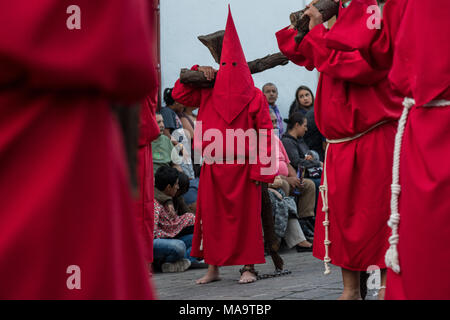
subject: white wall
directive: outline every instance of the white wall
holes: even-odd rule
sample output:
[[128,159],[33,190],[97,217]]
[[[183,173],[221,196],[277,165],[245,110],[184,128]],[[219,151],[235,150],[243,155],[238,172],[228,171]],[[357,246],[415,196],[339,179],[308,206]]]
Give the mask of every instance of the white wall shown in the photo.
[[[310,0],[161,0],[161,46],[162,90],[167,87],[172,87],[179,76],[180,68],[189,68],[195,64],[212,66],[219,69],[208,49],[196,37],[225,29],[228,12],[228,4],[230,4],[233,17],[247,60],[250,61],[279,51],[276,40],[275,33],[289,24],[289,13],[303,9]],[[300,85],[308,85],[315,94],[318,81],[318,74],[316,70],[309,72],[305,68],[289,63],[288,65],[279,67],[254,75],[254,83],[260,90],[265,83],[272,82],[276,84],[279,90],[279,98],[277,103],[283,116],[287,117],[289,107],[294,98],[296,89]]]

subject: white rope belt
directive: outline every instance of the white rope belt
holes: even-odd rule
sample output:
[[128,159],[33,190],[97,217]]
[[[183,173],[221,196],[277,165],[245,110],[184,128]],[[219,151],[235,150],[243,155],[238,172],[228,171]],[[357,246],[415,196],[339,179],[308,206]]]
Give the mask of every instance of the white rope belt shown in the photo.
[[323,173],[324,175],[323,180],[323,184],[319,188],[322,199],[323,205],[322,211],[326,214],[323,223],[324,228],[325,226],[325,238],[324,242],[325,248],[325,254],[324,258],[325,270],[324,274],[327,275],[331,273],[329,265],[331,259],[329,256],[329,245],[332,243],[329,239],[329,228],[330,224],[329,219],[328,194],[327,170],[326,165],[327,161],[328,149],[330,144],[336,144],[343,143],[355,140],[359,138],[378,127],[390,121],[383,121],[378,123],[369,129],[362,133],[360,133],[354,136],[340,139],[327,139],[327,145],[325,153],[325,157]]
[[[404,109],[398,124],[398,128],[395,140],[395,144],[393,162],[393,176],[391,188],[391,214],[388,223],[389,226],[392,230],[392,234],[389,239],[390,247],[386,253],[385,260],[387,267],[392,269],[395,273],[400,273],[400,267],[397,247],[399,240],[398,228],[400,221],[400,214],[398,211],[398,201],[401,190],[401,187],[399,183],[400,162],[400,158],[402,141],[407,120],[410,109],[416,104],[414,99],[406,97],[403,102]],[[435,100],[423,106],[426,107],[439,107],[450,106],[450,101],[444,100]]]

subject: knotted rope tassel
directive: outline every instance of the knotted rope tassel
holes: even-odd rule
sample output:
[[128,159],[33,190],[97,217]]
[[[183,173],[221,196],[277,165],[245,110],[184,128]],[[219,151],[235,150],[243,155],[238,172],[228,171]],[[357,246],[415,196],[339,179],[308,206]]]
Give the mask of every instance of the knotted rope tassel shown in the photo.
[[329,143],[326,148],[324,166],[324,171],[323,169],[324,174],[323,183],[319,188],[321,194],[323,205],[322,210],[325,214],[325,219],[324,217],[323,225],[325,228],[325,238],[324,242],[325,248],[325,253],[324,260],[325,270],[324,274],[327,275],[331,273],[329,265],[330,261],[331,263],[331,259],[329,256],[329,245],[332,243],[329,239],[329,228],[330,224],[329,219],[328,194],[327,173],[326,166],[326,162],[328,151]]
[[392,234],[389,239],[390,246],[385,256],[385,260],[387,267],[392,269],[395,273],[400,273],[400,267],[397,247],[399,240],[398,228],[400,221],[400,215],[398,211],[398,201],[401,190],[401,187],[399,183],[400,159],[402,141],[407,120],[410,109],[415,105],[415,100],[410,98],[405,98],[403,102],[404,109],[398,124],[398,128],[395,140],[395,144],[393,162],[393,178],[391,188],[391,215],[388,224],[392,230]]

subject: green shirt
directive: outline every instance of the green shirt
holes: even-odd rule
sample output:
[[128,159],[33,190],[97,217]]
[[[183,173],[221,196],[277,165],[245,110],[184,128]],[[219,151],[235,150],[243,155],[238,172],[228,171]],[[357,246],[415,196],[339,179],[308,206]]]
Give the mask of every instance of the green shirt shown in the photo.
[[158,139],[152,142],[152,156],[153,160],[154,172],[155,174],[159,167],[164,166],[164,165],[169,166],[172,161],[171,156],[172,151],[174,147],[170,139],[165,135],[161,134]]

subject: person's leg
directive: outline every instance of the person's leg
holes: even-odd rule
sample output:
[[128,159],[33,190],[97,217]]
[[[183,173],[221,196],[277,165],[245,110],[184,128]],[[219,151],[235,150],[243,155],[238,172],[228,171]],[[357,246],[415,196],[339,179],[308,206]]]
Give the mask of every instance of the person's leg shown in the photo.
[[282,180],[282,184],[281,188],[284,192],[286,196],[289,196],[290,194],[290,186],[287,180],[283,179]]
[[313,181],[309,179],[303,179],[304,187],[299,197],[298,206],[298,212],[299,218],[304,218],[313,217],[315,214],[314,207],[315,209],[315,203],[316,189],[315,185]]
[[382,269],[381,272],[381,287],[379,290],[378,296],[378,300],[384,300],[385,293],[386,287],[386,283],[387,269]]
[[186,248],[185,255],[184,257],[192,262],[197,262],[199,261],[195,258],[190,256],[190,253],[192,248],[192,244],[193,234],[187,234],[189,235],[185,235],[179,238],[178,239],[184,242]]
[[186,251],[186,247],[183,241],[176,239],[154,239],[154,254],[155,264],[160,265],[162,272],[182,272],[188,269],[191,264],[189,260],[184,258]]
[[285,237],[284,239],[289,249],[294,248],[292,247],[298,246],[308,248],[312,247],[311,243],[307,241],[301,228],[299,222],[296,218],[289,218],[288,221]]
[[337,299],[340,300],[361,300],[360,287],[360,273],[357,271],[353,271],[343,268],[341,268],[344,289],[342,295]]
[[153,245],[154,247],[154,260],[160,263],[168,262],[172,263],[181,259],[185,257],[184,256],[186,251],[186,247],[183,241],[175,239],[154,239]]
[[219,271],[219,267],[217,266],[209,265],[208,268],[207,272],[205,276],[201,278],[196,281],[197,284],[206,284],[214,281],[218,281],[222,279],[220,279]]

